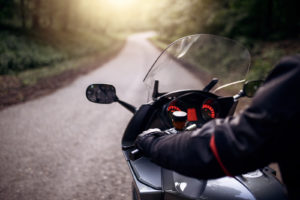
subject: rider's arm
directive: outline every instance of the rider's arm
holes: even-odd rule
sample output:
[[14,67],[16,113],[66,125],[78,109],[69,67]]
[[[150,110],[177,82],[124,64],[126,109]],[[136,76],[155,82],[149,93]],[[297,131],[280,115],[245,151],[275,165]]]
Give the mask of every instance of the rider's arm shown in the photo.
[[193,131],[188,131],[175,135],[158,137],[150,135],[145,138],[138,139],[138,145],[142,150],[146,156],[150,157],[153,161],[166,168],[174,170],[182,174],[194,177],[203,178],[215,178],[227,175],[229,176],[257,169],[259,167],[263,167],[271,160],[261,157],[259,158],[254,156],[260,145],[265,139],[252,133],[251,131],[241,137],[235,134],[231,127],[231,123],[236,123],[237,117],[224,120],[214,120],[206,124],[200,129]]
[[[182,133],[175,135],[169,135],[158,137],[157,138],[157,134],[153,134],[142,137],[137,140],[138,147],[142,150],[144,154],[152,159],[153,161],[166,168],[175,170],[181,173],[189,176],[206,178],[210,178],[224,176],[224,174],[222,170],[219,166],[217,161],[211,151],[209,144],[211,137],[211,126],[206,126],[201,129],[192,132],[188,132]],[[209,173],[212,171],[214,173]]]

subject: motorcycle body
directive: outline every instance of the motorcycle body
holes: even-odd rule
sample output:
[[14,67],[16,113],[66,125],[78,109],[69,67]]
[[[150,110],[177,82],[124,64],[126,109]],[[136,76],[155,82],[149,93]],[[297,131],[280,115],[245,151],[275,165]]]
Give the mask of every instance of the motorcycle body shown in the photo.
[[275,176],[275,171],[268,167],[234,177],[225,177],[209,180],[202,180],[182,175],[174,171],[163,168],[152,162],[149,158],[144,156],[135,146],[134,141],[140,133],[151,128],[159,128],[169,134],[179,134],[183,132],[174,127],[176,122],[173,115],[177,110],[186,113],[186,118],[184,122],[184,129],[189,130],[200,128],[207,122],[216,118],[223,118],[233,115],[240,98],[246,96],[253,96],[261,81],[254,81],[246,82],[245,77],[250,67],[250,54],[244,47],[232,40],[212,35],[200,34],[183,37],[173,42],[161,53],[144,78],[144,82],[148,90],[148,102],[137,108],[117,98],[115,86],[103,84],[93,84],[88,87],[86,93],[87,98],[92,102],[106,104],[114,102],[118,102],[134,114],[125,131],[121,143],[123,153],[130,170],[133,179],[132,190],[134,200],[163,200],[206,199],[228,199],[232,200],[237,199],[261,200],[268,199],[287,199],[284,188]]

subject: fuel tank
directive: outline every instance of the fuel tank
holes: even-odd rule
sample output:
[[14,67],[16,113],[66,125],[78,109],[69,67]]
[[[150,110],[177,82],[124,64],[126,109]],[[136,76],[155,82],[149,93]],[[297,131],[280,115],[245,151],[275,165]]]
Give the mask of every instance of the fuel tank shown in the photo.
[[[137,193],[139,193],[142,200],[161,199],[169,200],[194,199],[200,199],[245,200],[254,200],[258,199],[261,200],[268,199],[277,200],[287,199],[285,190],[274,175],[272,169],[267,167],[263,169],[259,169],[253,172],[233,177],[224,177],[216,179],[206,180],[201,180],[181,175],[181,174],[162,168],[149,160],[147,157],[142,157],[134,161],[127,159],[129,167],[133,176]],[[124,152],[126,157],[127,152]]]

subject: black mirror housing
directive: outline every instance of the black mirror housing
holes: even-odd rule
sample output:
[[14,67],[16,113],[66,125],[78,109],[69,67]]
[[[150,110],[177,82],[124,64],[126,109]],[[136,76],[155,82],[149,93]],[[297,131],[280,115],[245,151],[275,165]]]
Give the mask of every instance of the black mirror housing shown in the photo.
[[258,89],[263,83],[265,81],[261,80],[255,80],[253,81],[248,81],[244,84],[243,91],[244,95],[248,97],[253,97]]
[[116,90],[114,86],[106,84],[93,84],[89,86],[88,86],[86,90],[86,96],[88,100],[95,103],[104,104],[108,104],[119,101],[118,100],[118,98],[116,95]]

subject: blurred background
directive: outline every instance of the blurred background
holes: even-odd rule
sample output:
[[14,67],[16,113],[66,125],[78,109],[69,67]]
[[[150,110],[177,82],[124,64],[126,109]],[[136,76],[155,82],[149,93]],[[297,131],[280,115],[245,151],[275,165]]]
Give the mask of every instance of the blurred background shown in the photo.
[[[169,43],[185,35],[200,33],[209,33],[224,36],[238,40],[249,48],[253,57],[252,70],[254,78],[267,73],[281,56],[299,52],[299,38],[300,16],[298,12],[299,4],[298,0],[242,0],[190,0],[182,1],[166,0],[162,1],[156,0],[53,0],[49,1],[43,0],[0,0],[0,100],[1,107],[31,98],[32,90],[22,93],[17,89],[35,85],[38,81],[64,74],[60,84],[64,84],[72,77],[89,71],[109,57],[120,50],[127,36],[132,33],[153,30],[159,34],[151,40],[159,47],[164,48]],[[59,87],[58,82],[44,86],[44,90]],[[44,91],[36,87],[35,90]],[[39,87],[43,87],[42,83]]]
[[[299,0],[186,0],[182,1],[168,0],[0,0],[0,199],[60,199],[131,199],[131,178],[120,149],[120,141],[124,130],[131,116],[126,110],[117,105],[105,106],[88,103],[85,97],[85,89],[87,85],[96,82],[111,83],[115,85],[121,98],[137,106],[146,101],[142,96],[144,88],[140,87],[143,77],[161,50],[174,40],[187,35],[200,33],[220,35],[237,40],[249,49],[252,56],[252,66],[248,79],[264,78],[282,56],[300,53],[300,29]],[[134,34],[147,31],[147,34]]]

